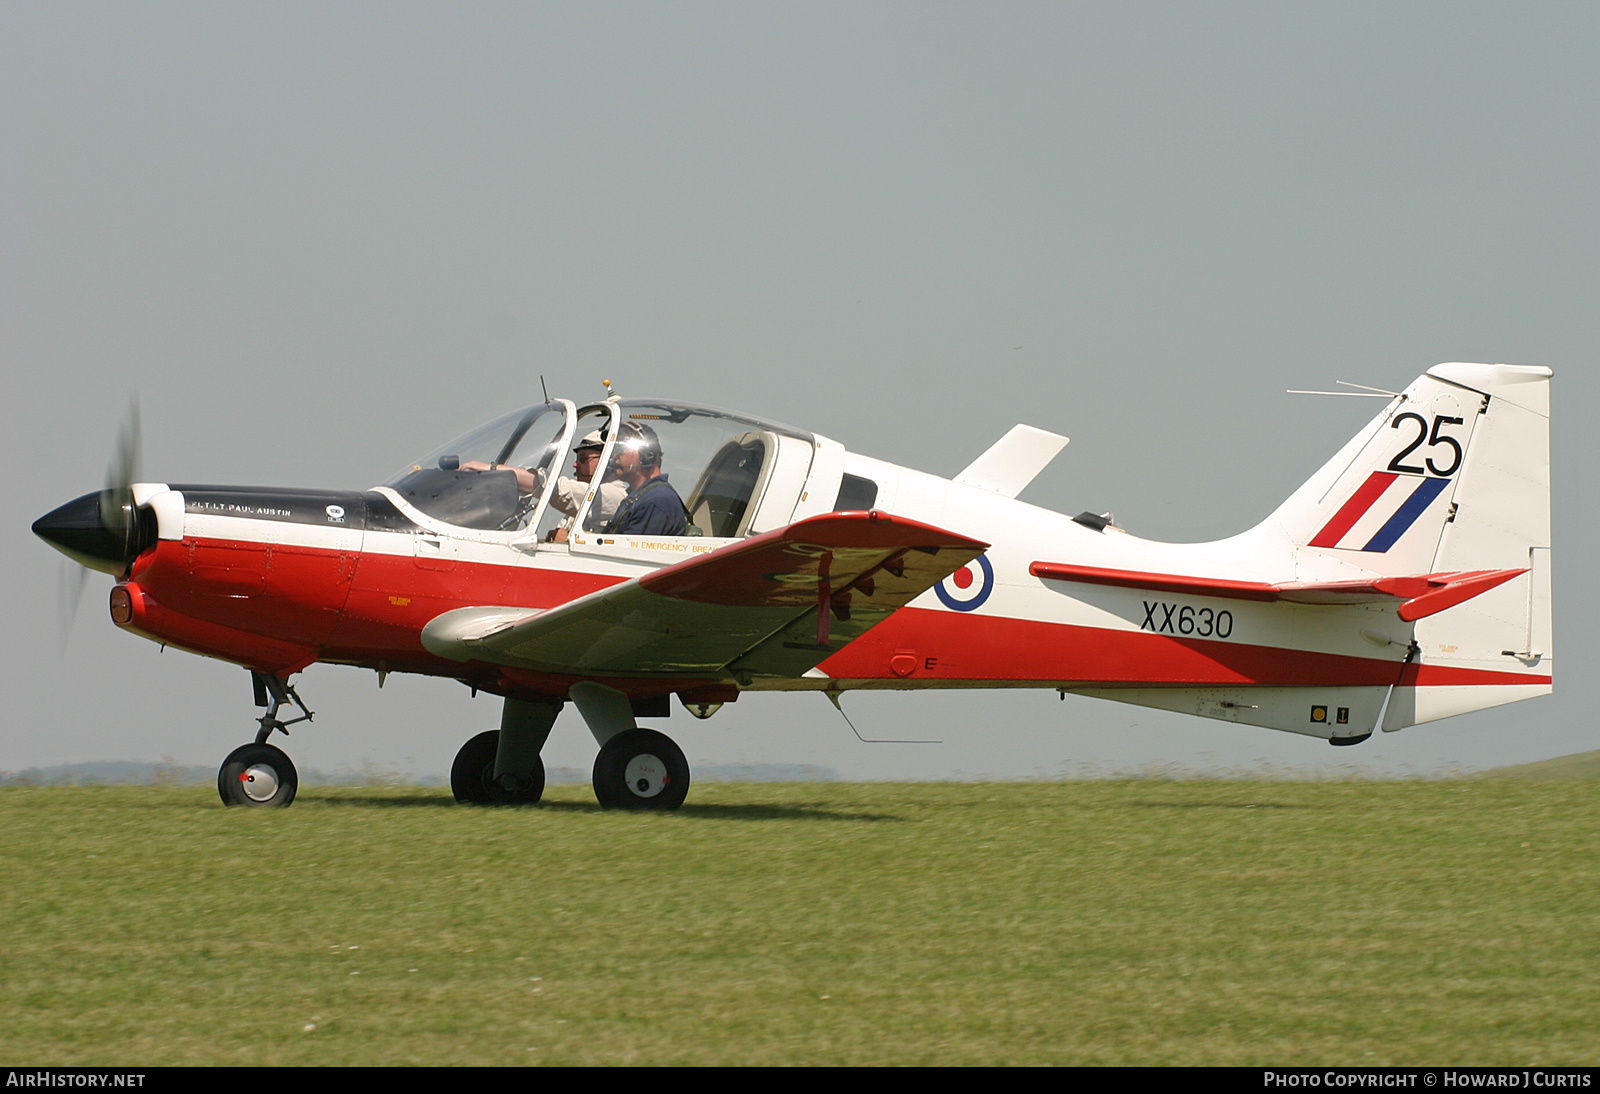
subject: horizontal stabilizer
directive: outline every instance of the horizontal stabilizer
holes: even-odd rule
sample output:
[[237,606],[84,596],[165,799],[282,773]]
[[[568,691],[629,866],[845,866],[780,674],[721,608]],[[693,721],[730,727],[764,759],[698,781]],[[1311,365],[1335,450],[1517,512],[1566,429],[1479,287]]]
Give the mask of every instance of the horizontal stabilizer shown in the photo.
[[1349,581],[1269,583],[1110,569],[1037,561],[1030,565],[1030,574],[1045,579],[1143,589],[1200,596],[1266,602],[1283,601],[1308,604],[1351,604],[1395,599],[1403,601],[1397,612],[1402,621],[1412,622],[1436,614],[1527,572],[1526,568],[1388,577]]

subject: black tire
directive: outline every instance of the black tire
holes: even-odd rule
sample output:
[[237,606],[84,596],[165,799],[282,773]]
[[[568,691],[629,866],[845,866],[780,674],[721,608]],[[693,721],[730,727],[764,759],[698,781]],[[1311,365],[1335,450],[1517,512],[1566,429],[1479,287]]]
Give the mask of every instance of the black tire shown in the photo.
[[298,776],[293,763],[283,751],[271,745],[251,743],[237,748],[225,760],[218,772],[218,793],[224,805],[263,808],[282,808],[290,805],[297,794]]
[[684,803],[690,784],[690,769],[684,754],[670,738],[656,731],[636,728],[613,736],[601,749],[594,765],[593,787],[601,807],[653,810],[675,810]]
[[453,763],[451,771],[451,787],[456,800],[464,804],[501,805],[530,805],[540,802],[545,783],[545,775],[542,758],[535,758],[535,769],[528,774],[516,776],[514,785],[507,787],[494,779],[494,769],[499,740],[499,730],[490,730],[476,735],[463,745]]

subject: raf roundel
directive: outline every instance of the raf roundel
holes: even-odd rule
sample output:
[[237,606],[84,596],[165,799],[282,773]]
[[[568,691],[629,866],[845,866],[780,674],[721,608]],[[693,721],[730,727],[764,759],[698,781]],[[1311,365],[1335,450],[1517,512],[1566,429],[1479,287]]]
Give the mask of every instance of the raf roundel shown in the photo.
[[984,604],[992,591],[994,583],[993,569],[986,556],[981,555],[935,586],[935,591],[940,601],[951,610],[962,612],[972,611]]

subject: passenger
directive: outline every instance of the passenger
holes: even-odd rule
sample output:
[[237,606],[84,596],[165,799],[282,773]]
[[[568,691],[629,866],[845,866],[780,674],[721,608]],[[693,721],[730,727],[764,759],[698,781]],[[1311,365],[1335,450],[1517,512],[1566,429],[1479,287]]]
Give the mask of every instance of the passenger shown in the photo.
[[643,535],[682,536],[687,528],[687,512],[680,497],[661,470],[662,454],[659,439],[652,428],[628,421],[623,426],[613,459],[612,474],[629,488],[625,498],[605,527],[607,533]]

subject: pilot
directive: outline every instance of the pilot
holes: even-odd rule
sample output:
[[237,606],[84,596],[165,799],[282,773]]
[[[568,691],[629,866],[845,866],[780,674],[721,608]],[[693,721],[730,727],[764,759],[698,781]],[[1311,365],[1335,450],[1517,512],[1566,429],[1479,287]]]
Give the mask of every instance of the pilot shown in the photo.
[[687,527],[687,512],[680,497],[661,470],[662,454],[659,438],[651,427],[634,422],[623,423],[612,465],[612,474],[628,487],[627,494],[604,530],[609,533],[644,535],[679,536],[685,534]]
[[[546,538],[554,542],[565,542],[570,532],[573,517],[581,506],[598,465],[605,438],[598,429],[584,436],[574,451],[574,478],[558,477],[551,504],[568,517]],[[524,513],[530,510],[544,484],[546,472],[538,468],[531,468],[473,460],[460,463],[461,470],[481,472],[492,471],[511,471],[515,476],[519,492],[526,499]],[[590,517],[591,525],[609,520],[627,494],[627,484],[609,477],[599,489],[596,503]]]
[[[603,434],[597,429],[583,436],[574,452],[574,478],[558,477],[550,503],[568,517],[547,537],[554,542],[565,542],[570,534],[574,520],[597,470],[605,441]],[[628,492],[628,484],[610,477],[599,486],[594,507],[600,521],[610,521]]]

